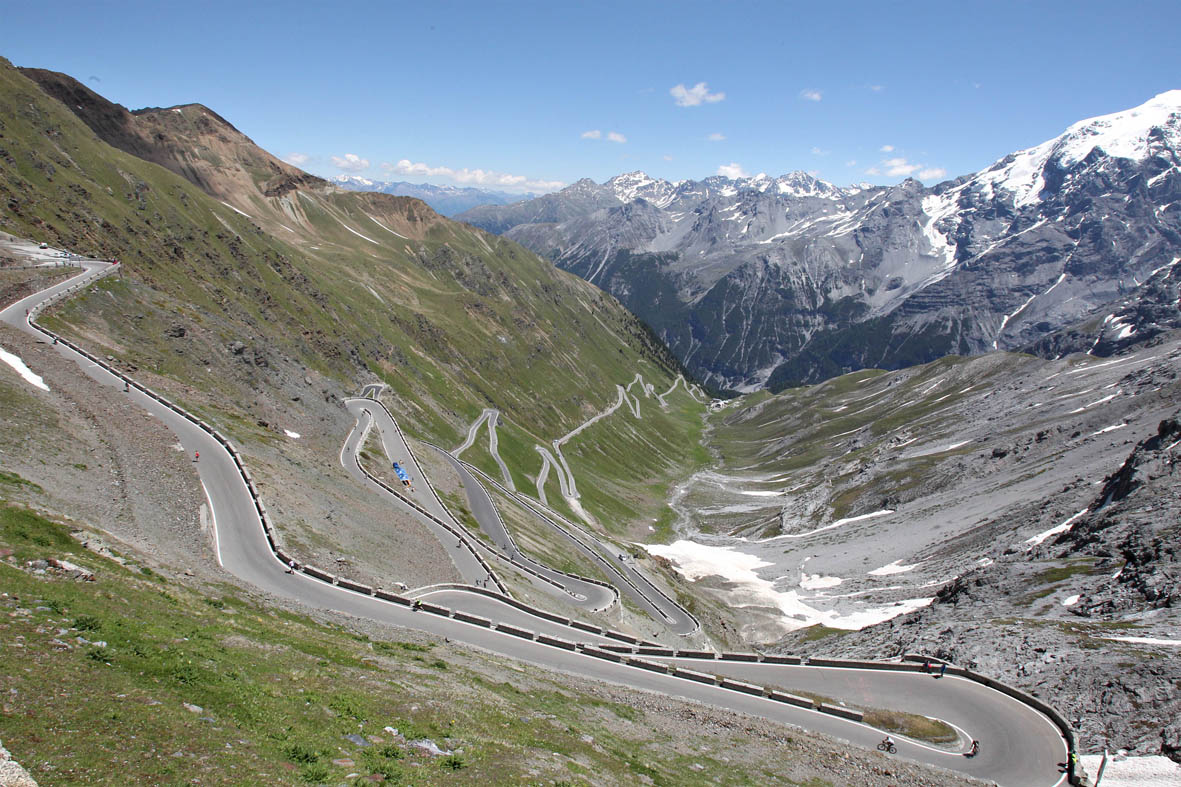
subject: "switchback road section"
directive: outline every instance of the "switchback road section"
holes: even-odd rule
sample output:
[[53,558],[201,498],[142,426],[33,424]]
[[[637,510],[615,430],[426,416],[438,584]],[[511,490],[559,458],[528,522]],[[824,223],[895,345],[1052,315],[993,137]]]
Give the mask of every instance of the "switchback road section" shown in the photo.
[[[352,583],[309,566],[289,575],[276,552],[265,509],[234,447],[214,429],[64,339],[56,344],[60,353],[78,363],[100,385],[126,387],[129,398],[168,426],[190,454],[202,453],[195,466],[212,510],[218,562],[247,585],[328,611],[414,629],[558,671],[696,701],[831,735],[870,748],[884,735],[838,707],[802,706],[781,698],[788,696],[767,687],[797,679],[754,653],[692,659],[693,669],[607,650],[603,640],[618,638],[600,630],[587,638],[587,627],[545,618],[548,630],[568,633],[562,637],[487,618],[462,610],[466,593],[450,598],[457,608],[423,604],[419,609],[407,598]],[[902,740],[898,755],[1013,787],[1049,787],[1063,782],[1055,763],[1066,759],[1066,740],[1049,717],[1011,691],[1000,691],[971,680],[931,679],[901,665],[879,664],[869,667],[801,666],[815,693],[898,702],[904,712],[921,705],[983,743],[977,758]],[[79,275],[18,302],[0,312],[0,320],[49,340],[55,336],[31,323],[39,308],[56,295],[81,286],[112,269],[107,263],[85,262]],[[718,670],[741,669],[743,678],[718,676]],[[484,607],[480,611],[495,615],[498,607]]]

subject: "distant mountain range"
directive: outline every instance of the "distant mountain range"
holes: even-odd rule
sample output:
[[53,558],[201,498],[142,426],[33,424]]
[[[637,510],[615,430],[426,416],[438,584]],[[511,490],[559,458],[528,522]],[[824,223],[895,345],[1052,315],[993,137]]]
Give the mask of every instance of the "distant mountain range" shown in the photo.
[[504,205],[537,197],[536,193],[513,194],[498,191],[467,187],[441,186],[403,182],[384,182],[351,175],[338,175],[329,180],[345,190],[376,192],[400,196],[408,196],[420,199],[442,215],[449,216],[483,205]]
[[557,193],[511,205],[478,207],[456,218],[512,238],[615,295],[656,330],[691,371],[714,386],[744,390],[786,387],[865,367],[898,368],[948,355],[979,353],[997,348],[1107,352],[1179,325],[1176,298],[1181,252],[1181,91],[1168,91],[1137,108],[1076,123],[1057,138],[1007,156],[982,171],[927,188],[912,179],[891,187],[838,187],[799,172],[783,176],[667,182],[634,171],[600,184],[584,179]]

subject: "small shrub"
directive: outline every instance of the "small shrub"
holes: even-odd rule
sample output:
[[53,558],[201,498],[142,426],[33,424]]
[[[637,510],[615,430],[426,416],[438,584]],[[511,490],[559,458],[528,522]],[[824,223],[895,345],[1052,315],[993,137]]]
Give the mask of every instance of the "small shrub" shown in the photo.
[[73,622],[73,627],[80,631],[97,631],[101,626],[101,620],[94,616],[88,615],[79,615]]
[[462,757],[455,755],[449,755],[440,761],[440,766],[445,769],[455,771],[461,770],[466,767]]
[[322,763],[310,763],[305,765],[301,768],[300,775],[301,780],[307,783],[318,784],[324,783],[328,780],[330,773],[329,767]]
[[316,763],[320,757],[319,752],[303,744],[295,743],[289,745],[284,749],[284,753],[287,758],[295,763],[308,764]]

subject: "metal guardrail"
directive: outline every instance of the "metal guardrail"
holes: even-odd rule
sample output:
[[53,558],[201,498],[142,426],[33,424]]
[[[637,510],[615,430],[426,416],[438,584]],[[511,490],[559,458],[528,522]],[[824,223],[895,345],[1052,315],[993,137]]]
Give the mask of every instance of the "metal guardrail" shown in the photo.
[[[573,534],[555,520],[559,520],[591,540],[598,540],[577,525],[554,512],[541,509],[534,501],[520,493],[509,490],[485,472],[467,462],[456,460],[502,492],[547,521],[549,525],[563,534],[566,538],[579,545],[596,560],[616,575],[665,618],[666,622],[673,622],[650,596],[624,573],[620,571],[596,549]],[[669,604],[681,610],[695,625],[694,631],[682,636],[690,636],[700,630],[700,623],[694,615],[670,597],[649,580],[648,585]],[[594,580],[586,579],[597,584],[608,584]],[[437,450],[444,451],[437,446],[431,446]]]
[[[548,570],[566,577],[605,588],[611,591],[615,595],[612,604],[618,603],[618,589],[606,582],[547,566]],[[461,460],[455,459],[462,465],[479,476],[485,481],[494,485],[503,492],[507,492],[506,488],[486,473],[479,469]],[[522,554],[511,531],[504,522],[494,504],[493,509],[515,553]],[[447,453],[441,447],[428,443],[426,444],[442,453]],[[576,541],[586,549],[595,554],[591,547]],[[568,536],[574,541],[573,537]],[[626,577],[622,578],[627,581]]]
[[1077,743],[1073,729],[1064,717],[1055,709],[1047,703],[1025,692],[996,680],[937,658],[914,654],[903,654],[902,660],[913,665],[913,670],[921,671],[923,667],[916,662],[928,663],[946,667],[944,674],[958,675],[996,690],[1040,712],[1052,721],[1059,730],[1067,744],[1068,754],[1066,764],[1069,784],[1076,785],[1083,783],[1081,777],[1076,773],[1075,762],[1077,754]]
[[[440,526],[444,527],[461,541],[467,545],[496,583],[498,588],[506,596],[512,595],[499,578],[483,561],[480,555],[469,543],[466,531],[459,530],[423,508],[371,473],[355,458],[359,470],[370,480]],[[441,499],[429,481],[409,446],[406,436],[389,410],[380,400],[366,397],[354,397],[358,399],[363,398],[381,407],[398,433],[399,437],[406,446],[433,497],[443,511],[454,521],[459,521]],[[554,586],[573,597],[578,596],[560,583],[543,575],[516,559],[513,555],[475,541],[476,545],[490,552],[499,560],[506,561],[515,568],[535,578]],[[618,603],[618,592],[609,584],[554,569],[549,569],[555,572],[571,578],[609,588],[615,595],[611,604]],[[515,549],[519,553],[510,531],[505,527],[504,529]],[[432,444],[425,443],[436,450],[443,450]]]
[[[253,500],[273,555],[285,565],[291,560],[275,542],[274,531],[261,498],[238,452],[226,437],[192,414],[121,372],[71,341],[33,322],[34,318],[50,305],[118,269],[113,265],[44,300],[29,310],[28,323],[31,327],[89,360],[109,373],[170,409],[210,435],[229,453]],[[1074,767],[1076,744],[1072,728],[1054,708],[1039,699],[1008,685],[958,666],[947,665],[946,674],[957,675],[997,690],[1045,715],[1059,730],[1068,745],[1068,780],[1073,786],[1082,783]],[[295,563],[295,568],[304,574],[349,591],[373,596],[389,602],[485,627],[494,627],[493,623],[462,612],[415,601],[383,590],[340,579],[317,567]],[[877,669],[914,672],[922,668],[913,662],[922,661],[943,664],[943,660],[907,653],[901,662],[879,662],[836,659],[800,659],[805,665]],[[757,696],[776,702],[803,707],[858,721],[862,720],[859,712],[802,698],[768,687],[762,687]],[[726,690],[750,694],[760,687],[720,676],[672,667],[669,672],[672,676],[710,684]],[[628,657],[614,650],[603,649],[577,642],[574,648],[585,655],[644,669],[651,667],[630,663]],[[702,651],[677,651],[677,658],[750,662],[749,654],[718,654]],[[598,627],[571,620],[569,626],[636,643],[638,647],[658,646],[618,632],[609,633]],[[531,639],[547,646],[568,649],[559,639],[513,627],[513,635],[532,634]],[[773,657],[758,653],[758,660],[768,663],[788,663],[796,657]],[[512,605],[531,613],[536,609],[514,599],[505,599]],[[469,591],[482,592],[480,588],[460,586]],[[421,511],[446,526],[429,512]],[[358,468],[372,478],[359,464]]]

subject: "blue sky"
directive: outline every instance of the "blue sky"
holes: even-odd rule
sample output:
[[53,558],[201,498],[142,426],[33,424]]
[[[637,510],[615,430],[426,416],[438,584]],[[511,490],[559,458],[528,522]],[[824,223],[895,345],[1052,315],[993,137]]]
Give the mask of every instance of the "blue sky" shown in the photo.
[[909,175],[930,183],[978,170],[1007,153],[1052,138],[1077,120],[1132,107],[1181,84],[1176,33],[1181,27],[1181,2],[956,2],[569,2],[198,2],[7,2],[0,14],[0,53],[16,64],[68,72],[109,99],[133,108],[199,102],[213,109],[271,152],[323,177],[347,172],[383,179],[544,192],[586,176],[599,181],[637,168],[669,180],[741,173],[807,171],[835,183],[896,183]]

